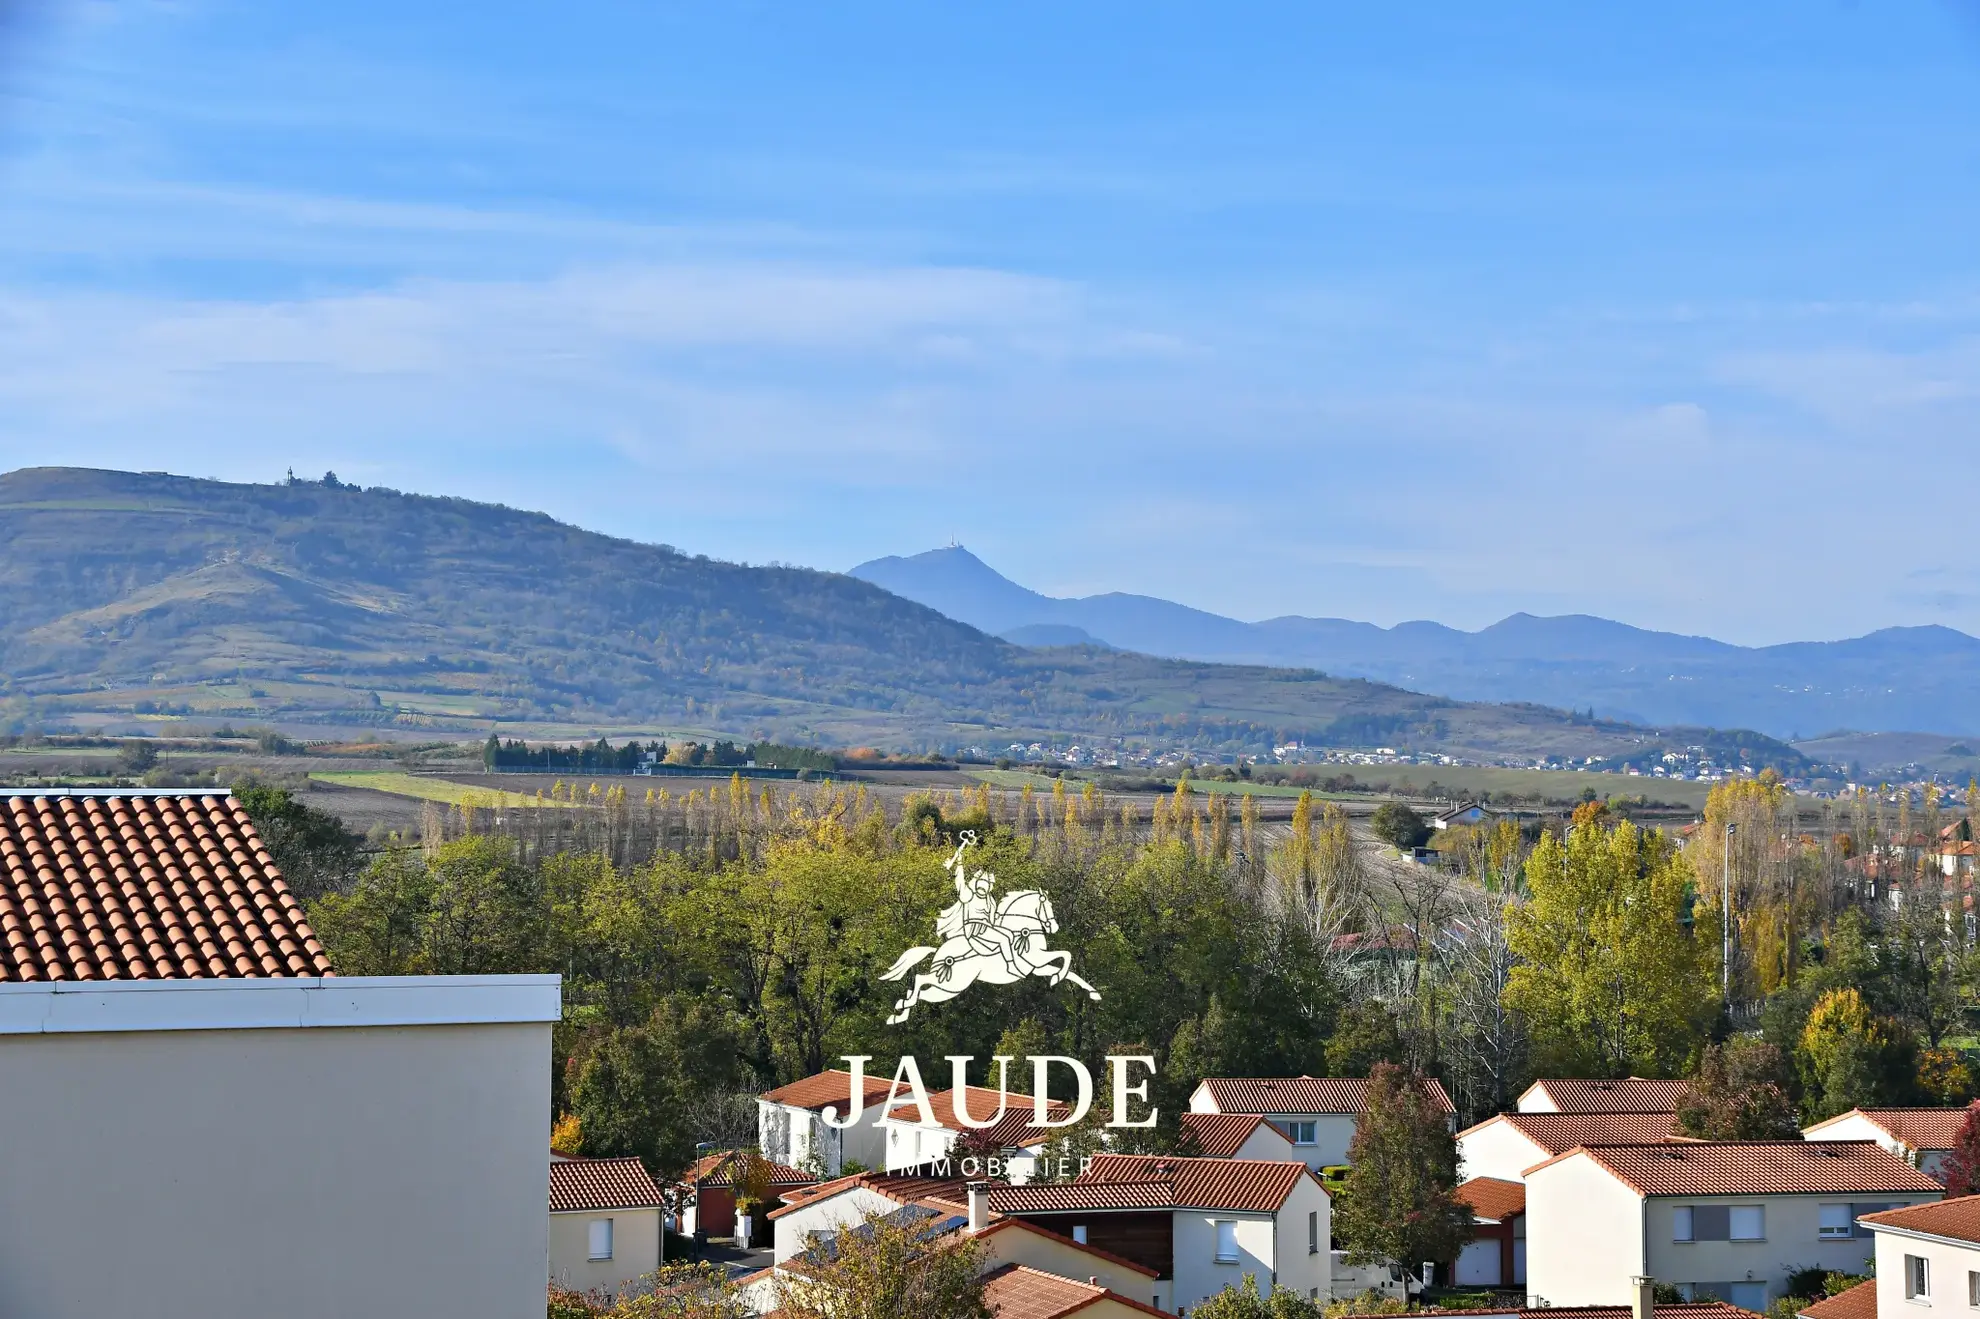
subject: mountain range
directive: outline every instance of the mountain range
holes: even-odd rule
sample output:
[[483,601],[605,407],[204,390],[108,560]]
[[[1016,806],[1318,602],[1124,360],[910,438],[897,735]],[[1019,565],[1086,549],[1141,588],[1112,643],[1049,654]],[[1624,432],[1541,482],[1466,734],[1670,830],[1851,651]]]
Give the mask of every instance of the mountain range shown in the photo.
[[1888,628],[1851,640],[1744,647],[1708,638],[1647,630],[1588,615],[1540,617],[1520,612],[1473,633],[1430,622],[1405,622],[1389,628],[1342,619],[1287,616],[1248,623],[1154,597],[1119,593],[1057,599],[1008,580],[960,545],[909,556],[877,559],[854,567],[850,574],[1026,647],[1091,645],[1208,662],[1304,667],[1381,682],[1456,700],[1534,703],[1594,712],[1597,717],[1648,725],[1746,726],[1783,740],[1839,729],[1980,734],[1980,639],[1939,626]]
[[305,723],[402,722],[455,730],[642,727],[920,749],[1052,739],[1257,752],[1283,738],[1324,745],[1395,744],[1481,758],[1558,756],[1654,759],[1663,743],[1712,745],[1723,756],[1793,768],[1807,763],[1792,749],[1757,735],[1607,724],[1536,705],[1460,701],[1301,668],[1189,661],[1148,655],[1143,633],[1115,630],[1124,648],[1026,648],[854,576],[789,567],[753,567],[602,535],[508,507],[322,482],[235,484],[165,475],[43,467],[0,474],[0,725],[18,730],[96,714],[134,719],[207,714]]

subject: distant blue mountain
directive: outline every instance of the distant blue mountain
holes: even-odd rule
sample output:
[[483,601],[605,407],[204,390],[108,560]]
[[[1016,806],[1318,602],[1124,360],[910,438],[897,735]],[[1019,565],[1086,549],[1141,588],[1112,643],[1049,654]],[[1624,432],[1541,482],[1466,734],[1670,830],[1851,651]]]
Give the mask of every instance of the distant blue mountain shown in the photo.
[[1648,724],[1754,728],[1776,737],[1811,736],[1835,728],[1980,734],[1980,639],[1942,626],[1888,628],[1851,640],[1743,647],[1707,638],[1646,630],[1587,615],[1544,617],[1518,613],[1473,633],[1422,620],[1386,628],[1351,620],[1286,616],[1250,624],[1153,597],[1116,593],[1077,598],[1049,597],[1010,581],[960,546],[859,564],[850,574],[1020,645],[1100,644],[1162,657],[1312,667],[1340,676],[1363,677],[1455,699],[1532,702]]

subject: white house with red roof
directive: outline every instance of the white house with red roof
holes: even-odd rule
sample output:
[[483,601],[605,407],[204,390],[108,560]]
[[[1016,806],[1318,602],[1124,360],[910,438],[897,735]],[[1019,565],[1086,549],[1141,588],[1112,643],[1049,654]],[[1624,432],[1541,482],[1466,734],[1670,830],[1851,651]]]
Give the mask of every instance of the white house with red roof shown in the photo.
[[662,1260],[663,1197],[660,1189],[637,1158],[573,1158],[552,1153],[549,1174],[549,1278],[559,1286],[578,1291],[597,1291],[614,1295],[660,1267]]
[[1295,1147],[1286,1132],[1261,1115],[1190,1112],[1180,1115],[1179,1126],[1199,1156],[1274,1161],[1302,1161],[1303,1151]]
[[[1046,1145],[1061,1136],[1072,1106],[1056,1100],[1046,1101],[1041,1123],[1038,1104],[1031,1095],[969,1085],[964,1091],[944,1090],[928,1095],[928,1111],[925,1115],[912,1097],[901,1097],[880,1123],[886,1139],[885,1168],[889,1171],[905,1171],[948,1161],[959,1141],[969,1134],[997,1153],[1001,1174],[1014,1182],[1029,1180]],[[961,1120],[964,1112],[971,1118],[971,1125]],[[980,1168],[973,1175],[990,1175]]]
[[[1345,1164],[1349,1147],[1366,1106],[1366,1078],[1319,1078],[1302,1076],[1274,1078],[1207,1078],[1199,1082],[1189,1099],[1191,1113],[1256,1115],[1265,1118],[1292,1143],[1297,1157],[1315,1169]],[[1439,1083],[1434,1080],[1427,1082],[1455,1131],[1455,1109]]]
[[1874,1142],[1692,1142],[1578,1146],[1526,1171],[1527,1297],[1534,1306],[1618,1304],[1632,1299],[1632,1278],[1640,1276],[1675,1285],[1692,1299],[1714,1297],[1759,1312],[1784,1293],[1790,1271],[1811,1267],[1840,1272],[1862,1272],[1871,1247],[1857,1220],[1878,1211],[1941,1199],[1943,1187]]
[[1632,1077],[1617,1079],[1543,1079],[1535,1081],[1517,1100],[1516,1109],[1523,1113],[1662,1113],[1675,1114],[1689,1092],[1689,1081]]
[[1579,1145],[1656,1142],[1678,1138],[1674,1115],[1662,1113],[1516,1113],[1496,1115],[1457,1134],[1456,1140],[1462,1177],[1494,1179],[1521,1182],[1527,1169]]
[[1456,1190],[1457,1197],[1473,1212],[1473,1239],[1465,1244],[1455,1264],[1453,1281],[1459,1286],[1506,1288],[1523,1286],[1526,1278],[1525,1187],[1521,1182],[1481,1176],[1462,1183]]
[[223,790],[35,790],[0,799],[0,1182],[0,1316],[143,1315],[151,1319],[331,1319],[388,1312],[451,1319],[542,1313],[549,1224],[545,1196],[552,1026],[562,1015],[557,976],[339,977],[246,811]]
[[1803,1129],[1804,1137],[1811,1140],[1870,1139],[1937,1179],[1944,1181],[1943,1166],[1966,1119],[1967,1110],[1959,1107],[1892,1107],[1888,1108],[1856,1108]]
[[841,1176],[849,1163],[857,1163],[862,1170],[886,1167],[886,1134],[882,1124],[888,1080],[864,1075],[859,1092],[863,1112],[853,1125],[841,1129],[825,1121],[825,1109],[832,1108],[836,1122],[846,1122],[853,1097],[851,1072],[833,1069],[807,1076],[758,1096],[758,1148],[766,1159],[827,1177]]
[[932,1243],[956,1233],[974,1237],[982,1245],[987,1295],[994,1313],[1010,1316],[1053,1316],[1079,1314],[1087,1319],[1117,1319],[1128,1314],[1171,1314],[1169,1284],[1153,1267],[1041,1225],[990,1209],[991,1184],[954,1178],[863,1172],[796,1193],[770,1215],[775,1236],[774,1266],[748,1279],[750,1297],[764,1310],[773,1305],[777,1270],[801,1269],[807,1252],[877,1213],[925,1223]]
[[991,1187],[988,1208],[1155,1270],[1176,1313],[1195,1308],[1250,1272],[1264,1289],[1274,1282],[1313,1300],[1332,1295],[1331,1199],[1313,1171],[1301,1162],[1165,1156],[1099,1155],[1074,1182]]
[[1972,1196],[1881,1212],[1861,1218],[1857,1224],[1874,1238],[1875,1278],[1801,1311],[1813,1319],[1897,1319],[1922,1313],[1963,1314],[1980,1307],[1980,1196]]

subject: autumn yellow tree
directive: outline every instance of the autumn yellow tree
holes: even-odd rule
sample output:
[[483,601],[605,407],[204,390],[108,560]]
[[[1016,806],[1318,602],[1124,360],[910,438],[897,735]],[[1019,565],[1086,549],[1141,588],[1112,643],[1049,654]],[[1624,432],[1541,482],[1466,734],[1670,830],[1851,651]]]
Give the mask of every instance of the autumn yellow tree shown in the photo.
[[1512,969],[1505,993],[1507,1004],[1530,1023],[1536,1060],[1543,1074],[1592,1076],[1683,1075],[1698,1053],[1719,1004],[1704,963],[1683,919],[1692,870],[1660,831],[1644,831],[1626,822],[1608,828],[1594,822],[1571,830],[1566,840],[1544,835],[1524,866],[1530,897],[1509,912],[1509,942],[1520,963]]

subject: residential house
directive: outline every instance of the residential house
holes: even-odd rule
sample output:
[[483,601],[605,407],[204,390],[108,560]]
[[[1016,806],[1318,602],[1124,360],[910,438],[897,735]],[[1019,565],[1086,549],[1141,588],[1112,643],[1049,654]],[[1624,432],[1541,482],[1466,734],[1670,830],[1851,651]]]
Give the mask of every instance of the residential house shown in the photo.
[[[1038,1122],[1036,1101],[1028,1095],[969,1085],[962,1093],[961,1111],[967,1112],[974,1123],[989,1124],[972,1130],[958,1117],[958,1092],[950,1089],[929,1095],[929,1112],[934,1124],[923,1123],[919,1109],[911,1098],[899,1100],[881,1124],[886,1134],[885,1168],[891,1172],[925,1167],[949,1159],[958,1142],[966,1135],[982,1146],[996,1150],[1002,1173],[1014,1182],[1029,1179],[1046,1145],[1061,1134],[1072,1107],[1058,1100],[1048,1100],[1045,1107],[1045,1125]],[[979,1168],[976,1175],[989,1175]]]
[[1162,1311],[1099,1286],[1021,1264],[1005,1264],[985,1275],[984,1301],[991,1314],[1004,1319],[1130,1319],[1145,1315],[1164,1315]]
[[[1365,1102],[1368,1080],[1361,1078],[1318,1078],[1304,1076],[1284,1078],[1205,1078],[1191,1094],[1189,1106],[1192,1113],[1245,1114],[1263,1116],[1293,1143],[1298,1157],[1315,1169],[1344,1164]],[[1429,1081],[1433,1094],[1455,1129],[1455,1110],[1439,1082]]]
[[1874,1278],[1804,1311],[1818,1319],[1897,1319],[1926,1312],[1967,1315],[1980,1306],[1980,1197],[1971,1196],[1871,1214],[1858,1220],[1858,1229],[1867,1229],[1873,1238]]
[[659,1268],[663,1258],[663,1196],[638,1158],[573,1158],[552,1154],[549,1172],[549,1275],[552,1282],[575,1291],[597,1291],[614,1296]]
[[[1084,1304],[1102,1307],[1079,1314],[1119,1314],[1121,1305],[1164,1313],[1170,1293],[1156,1269],[1036,1223],[991,1210],[992,1184],[944,1177],[863,1172],[794,1193],[785,1205],[769,1214],[774,1231],[773,1267],[749,1278],[749,1292],[761,1310],[773,1306],[775,1273],[803,1269],[806,1255],[874,1215],[921,1222],[932,1241],[952,1233],[966,1233],[980,1241],[987,1278],[991,1279],[1004,1312],[1026,1316],[1027,1296],[1041,1304],[1066,1302],[1070,1295],[1041,1280],[1026,1278],[996,1282],[1000,1270],[1016,1267],[1083,1284],[1106,1295],[1086,1297]],[[1041,1309],[1044,1314],[1073,1313],[1064,1309]]]
[[1520,1182],[1477,1176],[1459,1185],[1457,1195],[1472,1211],[1474,1218],[1474,1238],[1463,1247],[1454,1268],[1453,1282],[1459,1286],[1499,1288],[1523,1287],[1526,1275],[1525,1186]]
[[[740,1170],[741,1152],[725,1151],[708,1155],[693,1163],[677,1188],[676,1199],[680,1205],[679,1230],[690,1237],[700,1231],[709,1239],[734,1239],[737,1227],[735,1179]],[[758,1209],[750,1236],[760,1239],[768,1213],[782,1203],[786,1196],[816,1185],[821,1181],[803,1170],[766,1160],[769,1202]]]
[[1475,801],[1452,807],[1432,817],[1430,823],[1434,829],[1444,830],[1454,827],[1479,825],[1495,817],[1495,813]]
[[842,1129],[826,1123],[823,1112],[830,1106],[837,1121],[846,1122],[852,1099],[851,1073],[837,1069],[824,1071],[763,1093],[758,1099],[758,1148],[770,1161],[832,1177],[843,1175],[854,1162],[859,1170],[884,1168],[886,1157],[886,1133],[882,1125],[889,1081],[864,1075],[860,1089],[861,1115],[855,1123]]
[[1179,1120],[1181,1131],[1194,1146],[1194,1153],[1206,1157],[1275,1161],[1301,1160],[1303,1151],[1293,1145],[1291,1136],[1262,1115],[1189,1112],[1181,1115]]
[[1695,1142],[1579,1146],[1527,1171],[1525,1178],[1528,1252],[1527,1290],[1529,1303],[1566,1306],[1614,1303],[1629,1296],[1633,1276],[1672,1284],[1692,1298],[1714,1297],[1759,1312],[1783,1294],[1790,1272],[1811,1267],[1840,1272],[1862,1272],[1869,1250],[1856,1219],[1875,1211],[1939,1199],[1944,1188],[1874,1142]]
[[1803,1129],[1806,1139],[1835,1140],[1870,1139],[1937,1179],[1944,1181],[1943,1165],[1967,1116],[1965,1108],[1856,1108]]
[[1527,1169],[1580,1145],[1653,1142],[1677,1138],[1674,1116],[1666,1113],[1513,1113],[1497,1115],[1459,1133],[1456,1139],[1462,1177],[1487,1178],[1521,1182]]
[[1176,1313],[1185,1314],[1250,1272],[1264,1289],[1275,1283],[1312,1299],[1332,1295],[1331,1200],[1312,1170],[1300,1162],[1102,1154],[1073,1182],[991,1187],[988,1208],[1155,1270]]
[[1749,1312],[1721,1301],[1691,1302],[1652,1305],[1650,1297],[1641,1293],[1654,1292],[1653,1280],[1645,1279],[1634,1289],[1642,1298],[1629,1305],[1540,1308],[1507,1306],[1433,1311],[1439,1319],[1461,1316],[1471,1319],[1754,1319]]
[[546,1194],[550,1029],[561,1013],[556,976],[339,977],[242,807],[225,792],[119,790],[23,791],[0,802],[0,1164],[0,1315],[143,1315],[157,1319],[326,1319],[389,1313],[464,1319],[515,1319],[542,1312],[548,1237]]
[[1545,1079],[1536,1081],[1517,1099],[1517,1111],[1525,1113],[1659,1113],[1675,1114],[1689,1093],[1688,1081],[1630,1077],[1623,1079]]

